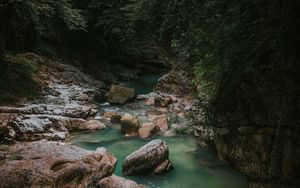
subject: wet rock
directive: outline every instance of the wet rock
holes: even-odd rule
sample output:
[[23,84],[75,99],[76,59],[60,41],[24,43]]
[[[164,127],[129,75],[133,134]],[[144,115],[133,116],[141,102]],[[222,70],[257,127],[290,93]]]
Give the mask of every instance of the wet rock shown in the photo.
[[121,132],[124,136],[125,135],[129,136],[136,135],[137,132],[139,128],[139,121],[138,117],[132,115],[127,113],[123,116],[122,117],[120,121],[121,121]]
[[40,141],[41,142],[20,143],[11,147],[7,152],[5,161],[0,167],[0,187],[70,187],[75,187],[82,188],[94,186],[103,178],[112,175],[116,164],[116,159],[110,154],[103,150],[94,152],[88,151],[75,146],[72,146],[56,142],[52,142]]
[[193,132],[194,130],[194,136],[198,137],[198,141],[199,140],[201,145],[204,146],[213,146],[214,144],[214,138],[215,132],[213,128],[214,127],[208,126],[204,126],[198,125],[200,126],[195,126]]
[[81,130],[99,130],[104,129],[106,128],[105,124],[104,124],[97,120],[91,120],[87,121],[81,124],[82,125],[78,128]]
[[146,188],[146,186],[138,184],[135,182],[131,180],[123,178],[124,177],[115,176],[117,175],[114,175],[104,178],[98,182],[100,183],[96,184],[102,188]]
[[158,128],[154,123],[150,122],[151,123],[144,123],[140,129],[139,128],[138,133],[139,137],[143,138],[147,138],[150,137],[158,132],[159,132],[160,128],[159,130],[159,126]]
[[122,116],[118,114],[114,115],[111,117],[111,122],[114,124],[121,123],[121,120]]
[[161,131],[165,131],[168,130],[168,119],[166,115],[164,114],[160,114],[162,115],[153,115],[149,116],[150,121],[154,122],[155,125],[159,127]]
[[113,111],[107,111],[109,112],[105,112],[103,113],[103,117],[104,117],[108,119],[111,119],[113,117],[111,116],[118,115],[118,113]]
[[109,103],[114,104],[124,104],[132,100],[136,97],[136,94],[134,89],[128,88],[121,86],[116,85],[112,85],[110,90],[106,95],[107,98]]
[[123,175],[127,176],[134,175],[139,175],[153,173],[161,173],[168,172],[172,167],[171,163],[169,159],[169,151],[165,141],[158,139],[150,142],[138,150],[127,156],[122,166],[122,171]]

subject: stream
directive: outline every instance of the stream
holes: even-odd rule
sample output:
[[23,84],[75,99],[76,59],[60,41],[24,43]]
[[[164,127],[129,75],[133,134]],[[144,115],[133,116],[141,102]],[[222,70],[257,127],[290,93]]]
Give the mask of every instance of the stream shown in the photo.
[[[121,167],[124,160],[131,153],[152,140],[158,138],[166,141],[170,151],[170,159],[174,167],[172,171],[163,175],[155,176],[144,176],[126,177],[139,183],[150,187],[167,188],[222,188],[226,187],[231,188],[247,188],[247,183],[246,178],[241,174],[219,160],[218,159],[215,152],[209,149],[204,148],[198,145],[195,138],[189,134],[178,134],[175,136],[169,137],[159,134],[146,139],[141,139],[137,137],[131,138],[125,138],[120,133],[120,125],[113,125],[106,120],[107,128],[100,131],[78,133],[71,135],[67,142],[89,150],[95,150],[99,147],[103,147],[107,148],[109,152],[113,153],[118,160],[115,174],[121,176]],[[99,114],[108,111],[116,111],[123,114],[127,112],[138,116],[142,123],[148,121],[145,112],[151,108],[146,105],[144,101],[134,101],[128,106],[110,105],[107,103],[99,104]],[[136,89],[138,94],[146,94],[151,92],[160,75],[144,75],[136,81],[122,83],[122,85]],[[183,118],[177,120],[181,123],[188,123],[189,119]],[[132,105],[139,106],[136,108],[131,108]],[[99,119],[103,118],[100,115]]]

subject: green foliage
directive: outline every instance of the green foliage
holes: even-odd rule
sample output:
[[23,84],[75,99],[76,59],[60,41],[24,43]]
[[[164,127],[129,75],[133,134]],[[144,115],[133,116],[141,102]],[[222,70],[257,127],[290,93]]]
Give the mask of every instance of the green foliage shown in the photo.
[[81,11],[74,8],[70,0],[41,0],[37,1],[33,0],[8,0],[8,1],[0,3],[0,24],[1,22],[0,34],[2,39],[0,47],[5,50],[28,49],[32,48],[40,43],[43,37],[47,40],[60,41],[64,38],[68,38],[70,36],[66,32],[73,31],[86,31],[87,23],[86,19],[81,15]]
[[118,57],[132,59],[152,59],[157,57],[155,56],[165,56],[164,52],[160,49],[158,47],[157,43],[159,26],[160,26],[157,11],[161,11],[160,7],[161,3],[156,0],[144,0],[140,1],[130,0],[115,0],[111,1],[92,1],[89,5],[90,10],[93,12],[99,12],[94,14],[93,26],[102,37],[106,48],[107,54],[113,53],[114,54],[119,53]]
[[40,87],[36,81],[34,80],[34,76],[37,71],[37,67],[28,59],[20,58],[12,56],[6,56],[0,63],[0,104],[6,104],[17,103],[21,99],[25,98],[30,99],[37,97],[39,95]]
[[168,4],[163,24],[161,30],[163,36],[169,35],[171,45],[174,49],[186,51],[189,55],[190,59],[196,63],[195,73],[205,91],[209,97],[210,105],[209,104],[210,121],[215,125],[224,126],[224,124],[275,125],[281,124],[288,125],[296,125],[297,110],[299,106],[297,102],[297,93],[299,86],[296,80],[299,68],[297,64],[299,60],[299,22],[299,1],[275,1],[245,0],[241,1],[233,0],[226,1],[208,0],[193,1],[183,0],[171,0]]

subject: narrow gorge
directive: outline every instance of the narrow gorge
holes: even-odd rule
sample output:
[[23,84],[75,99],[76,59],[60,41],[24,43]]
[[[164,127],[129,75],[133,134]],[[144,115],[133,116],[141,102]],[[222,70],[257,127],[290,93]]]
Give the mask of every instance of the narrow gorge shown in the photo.
[[299,97],[300,23],[300,3],[293,1],[264,2],[259,0],[228,1],[206,0],[195,1],[173,0],[166,2],[155,0],[88,0],[84,1],[74,0],[0,0],[0,188],[29,188],[41,187],[86,188],[90,187],[111,188],[192,188],[296,188],[300,186],[299,174],[300,160]]

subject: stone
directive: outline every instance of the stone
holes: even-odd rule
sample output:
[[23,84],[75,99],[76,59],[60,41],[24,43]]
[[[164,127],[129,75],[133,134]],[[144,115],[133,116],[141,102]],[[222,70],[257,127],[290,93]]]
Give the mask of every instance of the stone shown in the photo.
[[165,131],[168,130],[168,119],[166,115],[164,114],[160,114],[162,115],[153,115],[149,117],[150,121],[154,122],[156,126],[158,126],[159,127],[161,131]]
[[157,139],[150,142],[128,156],[126,158],[122,166],[122,174],[126,176],[137,175],[151,174],[160,173],[164,173],[169,171],[173,168],[169,159],[169,150],[167,144],[166,146],[166,142],[159,139]]
[[104,129],[106,128],[105,124],[104,124],[97,120],[91,120],[84,122],[80,128],[80,130],[99,130]]
[[121,120],[122,116],[118,114],[114,115],[111,117],[111,123],[115,124],[120,123],[121,123]]
[[137,117],[127,113],[123,116],[122,117],[120,121],[121,121],[121,134],[128,136],[131,136],[136,135],[137,132],[139,128],[139,119]]
[[107,111],[109,112],[104,112],[103,114],[103,118],[104,117],[108,119],[111,119],[112,116],[117,115],[118,115],[118,113],[113,111]]
[[106,95],[107,98],[109,103],[112,104],[121,104],[121,105],[125,104],[125,103],[133,100],[136,96],[135,90],[130,88],[128,88],[121,86],[116,85],[112,85],[110,90]]
[[147,122],[149,123],[144,123],[140,129],[139,128],[138,133],[139,137],[143,138],[147,138],[150,137],[158,132],[159,132],[160,129],[155,124],[151,122]]
[[147,98],[146,105],[153,106],[154,106],[155,98],[156,97],[150,97],[148,100]]
[[146,186],[142,185],[139,184],[134,181],[121,177],[114,175],[101,179],[97,185],[102,188],[146,188]]
[[69,145],[57,142],[39,141],[40,142],[21,143],[11,146],[5,157],[7,157],[0,167],[0,187],[70,187],[75,187],[82,188],[95,186],[101,179],[113,174],[117,160],[110,154],[106,152],[93,152],[79,148],[79,147]]

